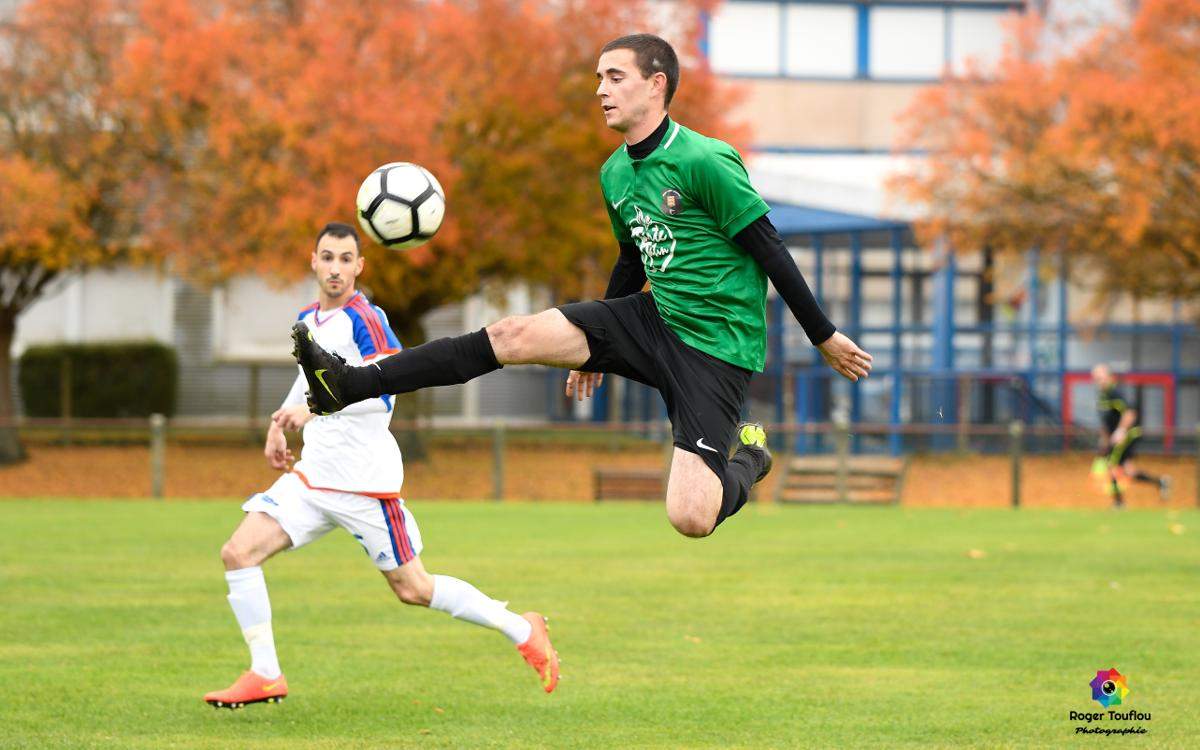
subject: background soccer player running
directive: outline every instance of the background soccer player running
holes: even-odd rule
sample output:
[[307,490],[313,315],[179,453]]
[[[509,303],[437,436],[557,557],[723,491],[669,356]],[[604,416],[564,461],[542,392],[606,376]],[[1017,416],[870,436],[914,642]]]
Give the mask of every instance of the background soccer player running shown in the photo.
[[[786,247],[766,216],[768,207],[751,185],[738,153],[723,142],[700,135],[668,118],[666,111],[679,82],[679,65],[673,48],[657,36],[639,34],[616,39],[603,47],[597,68],[598,95],[606,124],[624,135],[624,143],[601,168],[601,187],[620,251],[604,300],[565,305],[535,315],[509,317],[471,334],[428,342],[371,367],[347,368],[315,345],[302,328],[294,332],[297,358],[309,379],[310,402],[318,413],[332,412],[366,398],[464,382],[508,364],[542,364],[572,369],[566,384],[567,396],[589,397],[608,371],[657,387],[664,398],[672,424],[675,448],[668,481],[666,508],[669,521],[683,535],[703,538],[744,505],[751,486],[771,469],[762,426],[746,423],[735,431],[752,372],[762,370],[765,358],[765,279],[769,278],[830,366],[852,381],[869,374],[872,358],[826,320]],[[640,292],[648,278],[652,292]],[[728,448],[740,442],[731,459]]]
[[1138,470],[1133,461],[1142,435],[1138,410],[1127,403],[1117,388],[1117,378],[1106,364],[1097,364],[1092,371],[1092,378],[1097,390],[1097,407],[1100,418],[1099,452],[1092,471],[1102,477],[1105,482],[1107,491],[1113,498],[1113,506],[1118,509],[1124,507],[1123,486],[1129,479],[1157,485],[1162,502],[1169,498],[1170,477],[1157,477]]
[[[401,453],[388,428],[394,406],[390,395],[362,401],[331,417],[314,417],[304,402],[305,378],[300,374],[282,406],[272,417],[264,452],[273,469],[286,470],[292,459],[283,430],[303,429],[304,446],[301,460],[264,492],[253,495],[242,507],[247,515],[220,551],[229,587],[228,599],[250,650],[252,666],[227,689],[206,694],[205,700],[216,707],[239,707],[248,703],[280,700],[288,691],[276,654],[271,625],[271,609],[261,563],[282,550],[299,548],[341,525],[357,539],[403,603],[433,608],[503,633],[538,672],[545,692],[552,692],[558,681],[558,658],[548,639],[544,618],[533,611],[519,616],[466,582],[453,577],[426,573],[419,556],[423,544],[415,519],[398,495],[404,478]],[[370,304],[354,285],[364,266],[356,232],[349,225],[330,223],[319,234],[311,263],[320,287],[319,301],[301,311],[299,324],[306,326],[323,346],[354,363],[370,362],[394,353],[401,348],[382,311]]]

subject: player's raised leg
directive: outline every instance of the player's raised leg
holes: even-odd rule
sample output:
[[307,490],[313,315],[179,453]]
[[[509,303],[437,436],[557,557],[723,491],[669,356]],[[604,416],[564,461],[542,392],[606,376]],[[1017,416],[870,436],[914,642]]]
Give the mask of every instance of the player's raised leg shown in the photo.
[[673,456],[668,482],[666,503],[668,519],[676,530],[688,537],[703,537],[709,535],[727,518],[737,513],[747,502],[751,487],[766,476],[772,466],[772,457],[766,446],[766,437],[762,425],[755,423],[741,423],[737,430],[737,448],[725,467],[721,477],[699,454],[676,447]]
[[519,615],[506,608],[508,603],[490,598],[468,582],[451,576],[427,573],[419,557],[415,557],[400,566],[383,573],[395,594],[405,604],[428,607],[446,613],[455,618],[498,631],[511,641],[522,656],[538,674],[543,689],[548,693],[555,689],[559,675],[557,653],[550,644],[544,618],[534,611]]
[[228,600],[250,652],[251,666],[228,689],[207,693],[203,699],[216,707],[239,708],[247,704],[266,701],[277,702],[287,695],[287,684],[279,665],[272,632],[270,603],[261,564],[275,554],[291,546],[291,540],[277,521],[265,513],[252,511],[248,513],[220,552],[229,588]]
[[668,520],[679,533],[689,537],[697,538],[709,535],[714,528],[720,510],[723,491],[723,480],[695,453],[675,447],[668,478],[666,505]]
[[773,466],[773,458],[766,444],[767,440],[765,431],[761,423],[743,422],[738,425],[737,429],[734,454],[730,460],[723,478],[722,504],[714,527],[721,524],[724,520],[738,512],[748,500],[751,487],[765,478]]
[[589,356],[588,344],[583,332],[567,320],[559,310],[552,309],[533,315],[507,317],[478,331],[459,336],[442,338],[402,351],[379,362],[360,367],[351,367],[335,354],[330,354],[315,343],[310,328],[300,323],[293,328],[294,354],[308,381],[310,406],[318,414],[333,413],[353,403],[382,395],[405,393],[429,387],[460,384],[509,364],[536,364],[572,368],[583,364]]

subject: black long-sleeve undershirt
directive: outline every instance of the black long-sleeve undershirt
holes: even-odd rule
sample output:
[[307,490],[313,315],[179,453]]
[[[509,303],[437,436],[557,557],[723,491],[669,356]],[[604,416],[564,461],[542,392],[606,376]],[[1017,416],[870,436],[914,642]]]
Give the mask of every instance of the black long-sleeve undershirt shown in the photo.
[[625,296],[639,292],[645,284],[647,278],[637,245],[633,243],[619,243],[620,253],[612,271],[604,299],[610,299]]
[[768,217],[764,215],[734,236],[734,242],[747,252],[763,269],[813,345],[821,345],[836,332],[836,328],[824,314],[782,239]]

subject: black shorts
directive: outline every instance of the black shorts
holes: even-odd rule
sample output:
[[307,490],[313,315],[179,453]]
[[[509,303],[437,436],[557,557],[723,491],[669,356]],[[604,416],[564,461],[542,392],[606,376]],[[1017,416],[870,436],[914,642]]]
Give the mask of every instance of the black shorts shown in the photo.
[[685,343],[663,321],[650,293],[642,292],[619,298],[567,304],[558,308],[568,320],[584,332],[589,346],[590,358],[578,369],[585,372],[613,373],[654,387],[662,394],[672,426],[674,446],[698,454],[719,478],[723,476],[752,373],[748,370],[716,358]]
[[1127,437],[1125,441],[1114,446],[1111,451],[1108,459],[1109,465],[1113,467],[1120,466],[1136,457],[1141,438],[1140,435],[1130,438]]

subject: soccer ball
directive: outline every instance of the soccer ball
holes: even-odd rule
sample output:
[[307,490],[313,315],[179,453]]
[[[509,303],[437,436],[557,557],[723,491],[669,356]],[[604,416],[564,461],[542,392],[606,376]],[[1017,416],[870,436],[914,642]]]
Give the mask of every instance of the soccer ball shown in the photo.
[[445,195],[437,179],[426,168],[407,162],[396,162],[383,165],[372,172],[363,182],[358,192],[356,201],[359,223],[369,237],[386,247],[397,249],[416,247],[428,241],[438,230],[443,220],[445,209]]

